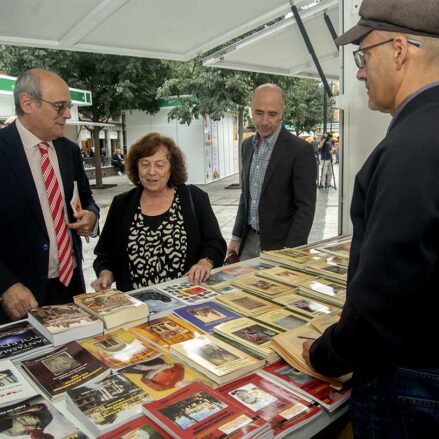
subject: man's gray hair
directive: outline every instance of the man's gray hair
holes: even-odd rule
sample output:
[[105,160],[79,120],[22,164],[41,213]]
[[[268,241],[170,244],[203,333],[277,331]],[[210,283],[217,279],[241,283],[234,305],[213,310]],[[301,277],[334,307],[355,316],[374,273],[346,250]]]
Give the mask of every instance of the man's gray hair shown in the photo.
[[21,107],[20,100],[20,94],[24,92],[28,93],[31,96],[36,99],[41,99],[41,93],[40,82],[38,77],[32,73],[32,71],[28,70],[19,76],[16,81],[14,89],[14,96],[15,110],[17,115],[23,115],[24,113]]

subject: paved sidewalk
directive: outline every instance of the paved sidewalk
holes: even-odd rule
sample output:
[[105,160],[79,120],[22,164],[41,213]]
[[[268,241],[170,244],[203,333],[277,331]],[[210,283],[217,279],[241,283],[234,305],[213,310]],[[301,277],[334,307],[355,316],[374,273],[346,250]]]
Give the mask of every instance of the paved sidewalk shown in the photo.
[[[199,187],[208,192],[213,209],[217,217],[223,235],[228,243],[230,239],[238,206],[240,189],[226,189],[231,183],[238,183],[238,174],[231,176],[207,185],[199,185]],[[309,243],[334,236],[338,234],[338,190],[330,189],[328,190],[318,190],[316,210],[313,226],[309,238]],[[133,188],[126,175],[103,178],[105,184],[117,184],[117,186],[105,189],[94,189],[94,197],[101,210],[101,216],[100,223],[102,228],[112,200],[115,195],[125,192]],[[98,238],[92,238],[88,244],[83,241],[84,247],[84,272],[87,289],[95,277],[92,265],[94,258],[93,251]],[[338,165],[334,163],[334,170],[338,186]],[[96,183],[92,179],[91,184]]]

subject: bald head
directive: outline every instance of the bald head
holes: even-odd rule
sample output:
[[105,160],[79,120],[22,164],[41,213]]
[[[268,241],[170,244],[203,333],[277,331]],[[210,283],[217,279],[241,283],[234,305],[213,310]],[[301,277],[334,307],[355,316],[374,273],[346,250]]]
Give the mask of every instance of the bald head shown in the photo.
[[273,95],[278,97],[282,104],[284,110],[285,106],[285,96],[284,92],[278,85],[271,83],[267,83],[259,86],[255,89],[252,95],[252,104],[257,94],[261,93]]

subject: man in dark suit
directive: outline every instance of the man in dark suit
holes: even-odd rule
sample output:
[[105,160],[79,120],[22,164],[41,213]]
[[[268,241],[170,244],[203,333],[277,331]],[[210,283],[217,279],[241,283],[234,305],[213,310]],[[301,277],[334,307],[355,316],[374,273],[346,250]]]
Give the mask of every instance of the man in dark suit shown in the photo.
[[369,108],[394,116],[385,137],[372,152],[356,177],[351,208],[353,231],[348,273],[347,300],[338,323],[329,327],[318,340],[304,342],[303,355],[308,364],[324,375],[335,376],[353,372],[351,414],[355,438],[439,438],[439,364],[436,341],[439,303],[438,285],[439,273],[439,191],[437,187],[439,163],[439,6],[438,0],[364,0],[359,11],[361,18],[358,24],[336,40],[339,45],[352,44],[361,46],[353,52],[358,69],[357,78],[366,84]]
[[228,248],[228,254],[238,253],[241,260],[258,257],[261,250],[270,250],[301,245],[306,243],[311,228],[315,210],[316,194],[316,167],[313,149],[308,143],[289,133],[282,125],[285,103],[284,93],[281,88],[273,84],[265,84],[256,88],[253,94],[251,106],[253,123],[256,129],[256,135],[245,141],[242,146],[242,190],[232,238]]
[[[29,309],[43,305],[70,302],[74,294],[83,293],[85,289],[81,266],[82,258],[81,236],[89,236],[96,229],[99,210],[93,199],[87,178],[84,172],[79,146],[63,137],[66,120],[70,118],[71,101],[68,87],[60,77],[49,71],[34,69],[26,72],[17,79],[14,91],[17,121],[0,131],[0,323],[25,317]],[[74,186],[82,207],[74,213],[70,204],[74,199]]]

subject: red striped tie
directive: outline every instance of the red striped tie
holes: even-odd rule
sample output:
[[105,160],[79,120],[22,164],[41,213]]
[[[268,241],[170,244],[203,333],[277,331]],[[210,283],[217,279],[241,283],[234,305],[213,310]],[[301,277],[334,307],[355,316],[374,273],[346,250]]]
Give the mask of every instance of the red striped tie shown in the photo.
[[65,220],[64,205],[58,181],[48,156],[48,148],[49,146],[47,142],[42,142],[38,145],[41,155],[41,166],[45,185],[56,234],[59,262],[59,279],[62,284],[68,287],[73,274],[73,267],[72,248],[69,231]]

